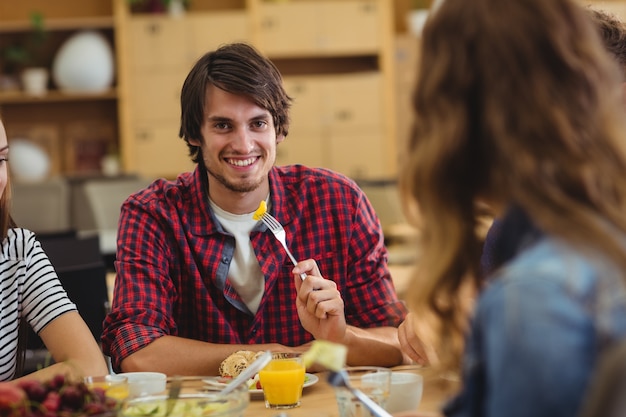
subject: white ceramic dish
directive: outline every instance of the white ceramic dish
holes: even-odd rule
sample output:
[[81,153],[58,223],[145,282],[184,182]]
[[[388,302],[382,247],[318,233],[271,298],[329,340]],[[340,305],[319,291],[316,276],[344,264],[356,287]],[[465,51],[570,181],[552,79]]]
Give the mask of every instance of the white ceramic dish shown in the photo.
[[[303,388],[309,387],[315,384],[319,381],[319,377],[313,374],[307,373],[305,375],[305,382]],[[250,398],[256,400],[258,399],[263,400],[263,393],[262,389],[249,389],[250,394]],[[220,382],[222,379],[218,377],[214,379],[207,379],[203,380],[204,383],[213,386],[218,385],[222,385],[226,386],[227,382]]]
[[166,389],[167,378],[166,374],[157,372],[129,372],[127,373],[121,373],[116,375],[124,376],[128,379],[129,395],[132,397],[154,395],[163,393]]

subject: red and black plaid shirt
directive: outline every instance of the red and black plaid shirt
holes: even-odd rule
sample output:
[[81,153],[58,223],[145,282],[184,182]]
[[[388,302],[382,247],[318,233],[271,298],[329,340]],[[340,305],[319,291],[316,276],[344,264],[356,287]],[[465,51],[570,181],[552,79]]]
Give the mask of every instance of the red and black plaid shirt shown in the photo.
[[[251,233],[250,238],[265,279],[264,295],[255,316],[237,307],[240,298],[225,278],[234,252],[234,238],[226,232],[216,220],[209,205],[206,174],[197,169],[194,173],[181,174],[176,181],[157,180],[150,187],[131,196],[122,207],[117,244],[116,279],[112,309],[104,322],[103,349],[112,359],[116,370],[122,359],[163,335],[173,335],[216,343],[249,344],[270,343],[297,346],[313,340],[313,336],[302,328],[296,310],[292,265],[278,242],[261,222]],[[271,212],[285,227],[288,245],[297,259],[315,259],[324,278],[335,281],[344,301],[347,324],[359,327],[397,326],[407,313],[404,303],[398,300],[387,266],[387,254],[379,221],[366,197],[353,181],[330,171],[299,166],[274,167],[270,172]]]

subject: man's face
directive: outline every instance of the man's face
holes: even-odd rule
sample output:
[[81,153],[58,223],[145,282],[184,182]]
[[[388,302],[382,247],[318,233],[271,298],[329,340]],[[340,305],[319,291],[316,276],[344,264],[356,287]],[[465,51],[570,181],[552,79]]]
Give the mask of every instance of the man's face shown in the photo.
[[275,161],[277,143],[283,140],[282,136],[277,138],[272,117],[268,110],[260,107],[247,97],[229,93],[210,84],[206,91],[204,119],[201,129],[202,138],[190,142],[201,147],[202,156],[209,175],[210,192],[213,199],[216,192],[227,191],[238,193],[248,193],[259,190],[259,200],[264,198],[269,190],[268,174]]

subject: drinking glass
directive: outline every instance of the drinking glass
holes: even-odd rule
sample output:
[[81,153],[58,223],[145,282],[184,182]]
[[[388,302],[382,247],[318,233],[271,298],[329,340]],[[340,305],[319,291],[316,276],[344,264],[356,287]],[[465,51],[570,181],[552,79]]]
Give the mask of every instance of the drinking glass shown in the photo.
[[[349,367],[345,368],[346,375],[351,385],[355,388],[361,391],[382,407],[385,408],[390,389],[392,371],[388,368],[371,366],[360,366],[358,367]],[[340,417],[371,417],[372,415],[368,410],[347,388],[341,387],[336,387],[335,391]]]
[[110,397],[120,401],[126,399],[129,395],[129,387],[128,380],[125,376],[115,375],[105,375],[103,376],[88,376],[83,378],[83,382],[91,389],[96,388],[100,388],[104,390],[107,397]]
[[279,409],[286,409],[300,406],[302,391],[305,380],[305,368],[300,354],[292,353],[272,353],[272,359],[268,365],[259,372],[259,378],[264,395],[266,408]]

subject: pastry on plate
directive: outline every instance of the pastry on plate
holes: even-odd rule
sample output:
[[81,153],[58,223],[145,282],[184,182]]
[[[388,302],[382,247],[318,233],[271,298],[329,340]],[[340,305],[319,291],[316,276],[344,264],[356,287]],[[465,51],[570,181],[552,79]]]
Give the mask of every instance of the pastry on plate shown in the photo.
[[222,361],[219,367],[220,376],[225,377],[236,377],[262,354],[265,351],[254,352],[256,351],[241,350],[233,353]]

